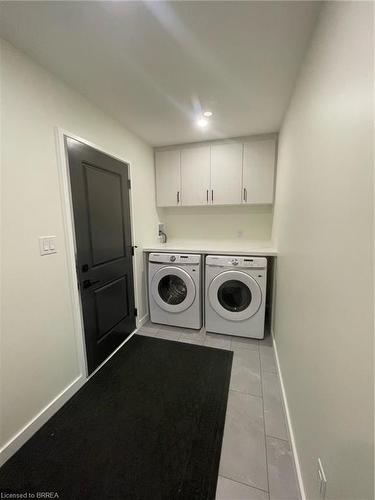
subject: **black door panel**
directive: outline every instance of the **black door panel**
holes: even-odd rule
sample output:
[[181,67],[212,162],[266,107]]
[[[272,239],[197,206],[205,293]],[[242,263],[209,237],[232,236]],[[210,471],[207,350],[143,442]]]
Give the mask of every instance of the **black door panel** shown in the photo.
[[77,268],[82,305],[88,366],[89,374],[116,349],[135,329],[133,277],[132,266],[130,209],[128,181],[128,165],[71,138],[65,138],[68,153],[77,253]]
[[124,224],[122,208],[123,202],[122,203],[121,176],[92,166],[85,165],[85,173],[89,215],[89,225],[92,248],[92,264],[93,266],[112,261],[126,256],[125,245]]
[[94,291],[96,306],[98,324],[97,327],[98,338],[102,337],[106,334],[121,321],[125,320],[129,314],[129,308],[127,292],[127,280],[126,275],[109,283],[102,287],[98,288]]

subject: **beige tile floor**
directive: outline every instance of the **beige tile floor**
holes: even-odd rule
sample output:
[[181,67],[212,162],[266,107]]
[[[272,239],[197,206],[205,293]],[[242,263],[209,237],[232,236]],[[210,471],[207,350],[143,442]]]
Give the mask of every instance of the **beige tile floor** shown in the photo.
[[153,324],[148,322],[137,333],[141,335],[157,337],[170,340],[230,350],[234,353],[219,473],[216,500],[300,500],[300,496],[285,418],[280,385],[270,335],[261,341],[208,333],[203,328],[199,331]]

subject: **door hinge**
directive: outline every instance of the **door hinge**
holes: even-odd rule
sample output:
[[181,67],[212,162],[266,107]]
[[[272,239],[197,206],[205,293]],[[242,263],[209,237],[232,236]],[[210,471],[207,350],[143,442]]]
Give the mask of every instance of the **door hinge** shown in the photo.
[[137,317],[138,313],[137,308],[134,308],[134,316]]
[[131,181],[132,180],[128,179],[128,189],[131,189]]

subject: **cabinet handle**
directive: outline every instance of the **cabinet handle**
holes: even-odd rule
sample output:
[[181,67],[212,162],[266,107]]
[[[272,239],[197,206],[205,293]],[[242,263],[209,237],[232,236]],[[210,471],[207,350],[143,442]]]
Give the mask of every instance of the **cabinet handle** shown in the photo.
[[209,190],[207,189],[206,194],[206,198],[208,204],[209,201]]
[[181,192],[177,191],[177,204],[179,204],[180,200],[180,193]]
[[243,191],[244,191],[244,202],[247,202],[247,190],[245,187]]
[[211,193],[211,199],[212,203],[214,199],[214,193],[213,195],[214,192],[212,188]]

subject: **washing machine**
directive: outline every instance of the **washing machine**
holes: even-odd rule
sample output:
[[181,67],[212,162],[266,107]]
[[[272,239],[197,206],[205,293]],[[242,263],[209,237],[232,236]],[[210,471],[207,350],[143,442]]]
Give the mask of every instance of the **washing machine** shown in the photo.
[[202,255],[192,254],[150,253],[148,266],[150,319],[153,323],[196,329],[200,329],[202,325]]
[[206,331],[230,335],[262,339],[264,335],[265,307],[267,272],[267,259],[263,257],[240,256],[214,256],[208,255],[206,259],[205,286],[205,309]]

